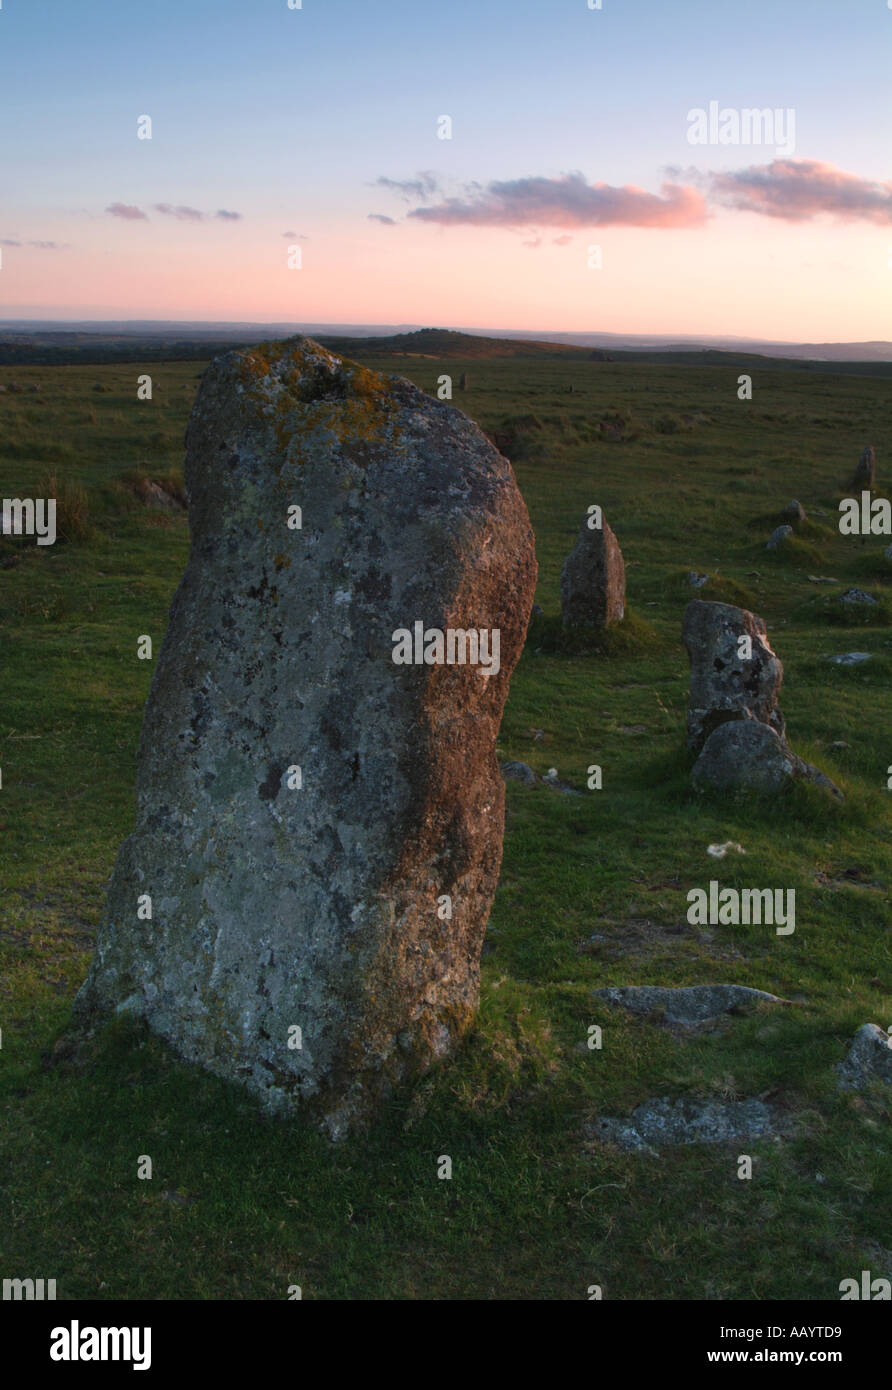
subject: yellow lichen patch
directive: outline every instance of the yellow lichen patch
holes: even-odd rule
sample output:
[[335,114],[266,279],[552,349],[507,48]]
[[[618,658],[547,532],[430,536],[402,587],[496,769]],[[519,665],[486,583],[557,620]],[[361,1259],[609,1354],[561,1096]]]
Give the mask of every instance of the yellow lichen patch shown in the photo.
[[279,553],[274,558],[274,565],[277,572],[284,568],[290,567],[291,563],[291,558],[283,553]]
[[315,435],[315,447],[328,438],[337,445],[355,450],[361,443],[395,446],[395,420],[398,412],[390,379],[347,359],[341,359],[308,339],[291,346],[286,342],[261,343],[239,355],[238,368],[243,385],[262,403],[279,450],[289,453],[294,463],[300,461],[299,437]]

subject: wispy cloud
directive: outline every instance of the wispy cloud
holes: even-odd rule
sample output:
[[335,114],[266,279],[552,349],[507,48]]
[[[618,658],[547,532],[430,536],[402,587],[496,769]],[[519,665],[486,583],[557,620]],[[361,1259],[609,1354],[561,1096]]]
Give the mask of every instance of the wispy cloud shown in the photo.
[[392,226],[397,225],[396,221],[391,217],[375,213],[370,213],[368,216],[368,220],[376,221],[384,225]]
[[615,187],[605,183],[589,184],[580,172],[556,177],[529,177],[505,181],[493,181],[481,188],[473,188],[465,198],[450,197],[435,205],[419,207],[409,212],[408,217],[444,225],[466,225],[526,228],[549,226],[566,227],[588,227],[612,225],[669,228],[702,226],[707,216],[705,198],[696,188],[665,182],[658,195],[633,186]]
[[404,180],[395,180],[382,176],[378,178],[373,186],[379,186],[397,193],[407,202],[432,197],[438,190],[438,179],[431,171],[419,171],[414,179]]
[[58,250],[65,249],[69,244],[46,240],[29,240],[25,242],[15,239],[4,238],[0,240],[0,246],[13,247],[21,247],[26,246],[43,250]]
[[[225,209],[219,209],[214,214],[204,212],[187,205],[175,205],[165,202],[153,204],[153,210],[161,214],[181,221],[200,222],[211,220],[218,220],[232,222],[243,219],[241,213]],[[147,213],[137,206],[117,202],[108,206],[105,210],[109,215],[125,220],[150,220]]]
[[708,181],[711,197],[723,206],[792,222],[806,221],[822,214],[830,214],[847,221],[866,221],[884,224],[892,224],[892,182],[878,182],[864,179],[821,161],[780,159],[766,165],[755,165],[736,171],[713,173]]
[[109,215],[125,220],[149,220],[147,214],[138,207],[118,202],[108,206],[105,210]]
[[182,221],[203,221],[206,215],[197,209],[184,205],[171,205],[167,203],[158,203],[154,205],[154,210],[166,216],[170,216]]

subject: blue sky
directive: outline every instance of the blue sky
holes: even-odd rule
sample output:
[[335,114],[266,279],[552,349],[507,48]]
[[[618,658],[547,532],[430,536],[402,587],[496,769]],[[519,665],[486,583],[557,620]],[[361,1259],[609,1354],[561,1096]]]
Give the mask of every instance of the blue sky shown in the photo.
[[[190,230],[169,217],[161,228],[151,210],[158,203],[241,213],[240,226],[202,224],[204,262],[227,280],[227,257],[237,245],[247,284],[260,275],[265,246],[292,230],[336,258],[344,278],[378,238],[382,293],[377,322],[408,317],[384,312],[401,292],[389,279],[402,261],[415,268],[411,321],[429,321],[421,262],[428,254],[431,308],[445,304],[433,288],[443,257],[479,255],[479,273],[462,283],[459,305],[467,306],[491,273],[497,243],[512,265],[522,232],[476,228],[474,252],[466,234],[405,223],[406,205],[390,191],[371,186],[380,175],[399,180],[431,169],[449,197],[474,184],[581,173],[590,183],[658,191],[668,169],[731,170],[771,158],[762,151],[729,148],[691,149],[685,113],[716,98],[722,105],[796,108],[796,159],[820,161],[868,181],[890,180],[892,12],[884,0],[752,0],[738,5],[715,0],[603,0],[602,11],[588,11],[586,0],[459,0],[443,5],[426,0],[305,0],[301,11],[288,10],[286,0],[82,0],[3,0],[0,16],[0,99],[7,138],[0,153],[4,197],[0,239],[57,242],[64,250],[21,248],[18,288],[5,253],[2,285],[9,314],[40,306],[39,281],[49,285],[45,308],[80,316],[116,308],[142,317],[153,294],[167,317],[181,316],[252,317],[249,302],[221,288],[218,313],[209,283],[192,303],[187,288],[202,260]],[[333,283],[334,261],[308,293],[316,319],[352,319]],[[105,209],[117,203],[148,210],[149,227],[116,225]],[[256,316],[275,318],[276,285],[257,278]],[[834,246],[797,226],[801,242],[830,266]],[[866,235],[892,243],[892,225],[853,229],[850,246]],[[435,119],[444,112],[454,119],[453,140],[436,140]],[[546,254],[527,260],[520,279],[549,273]],[[136,117],[152,115],[153,140],[136,142]],[[120,278],[129,254],[147,273],[133,272],[130,295]],[[396,230],[367,222],[370,211],[399,220]],[[548,327],[570,326],[563,297]],[[772,219],[774,254],[785,254],[781,227]],[[365,268],[356,298],[371,310]],[[527,304],[538,315],[549,301],[544,291]],[[635,247],[643,234],[636,229],[617,248]],[[679,231],[648,232],[668,245]],[[482,311],[484,320],[501,305],[502,294]]]

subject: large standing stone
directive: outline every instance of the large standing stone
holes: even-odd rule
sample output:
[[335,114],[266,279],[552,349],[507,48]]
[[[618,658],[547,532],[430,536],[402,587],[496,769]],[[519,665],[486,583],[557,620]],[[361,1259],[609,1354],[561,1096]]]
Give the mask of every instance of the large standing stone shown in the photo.
[[854,472],[851,485],[853,489],[872,489],[876,482],[876,461],[875,452],[873,446],[867,446],[862,452]]
[[[462,413],[400,379],[388,379],[338,358],[305,338],[222,355],[204,374],[187,431],[186,471],[192,542],[147,703],[139,750],[136,827],[119,852],[91,968],[76,1004],[82,1020],[117,1010],[141,1017],[185,1057],[251,1088],[271,1111],[303,1108],[335,1138],[366,1119],[391,1086],[449,1052],[472,1021],[478,998],[479,954],[500,868],[505,797],[494,746],[511,673],[524,642],[536,577],[533,534],[510,465]],[[436,631],[492,634],[475,655],[469,636],[458,637],[445,664],[395,664],[396,632],[419,623],[429,656],[437,659]]]
[[749,611],[724,603],[693,600],[687,605],[683,620],[682,637],[690,658],[691,680],[688,720],[688,747],[699,753],[707,738],[719,725],[731,720],[755,719],[770,726],[782,738],[784,733],[784,721],[777,704],[784,668],[767,641],[764,621]]
[[622,621],[625,609],[625,566],[618,542],[606,519],[598,512],[599,526],[589,526],[597,515],[587,516],[583,519],[577,543],[564,562],[561,573],[562,618],[565,625],[598,628]]

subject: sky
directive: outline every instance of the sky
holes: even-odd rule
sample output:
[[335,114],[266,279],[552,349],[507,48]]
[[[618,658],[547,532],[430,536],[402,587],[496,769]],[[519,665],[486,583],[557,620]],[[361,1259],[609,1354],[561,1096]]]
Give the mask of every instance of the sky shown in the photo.
[[892,0],[600,0],[468,0],[257,0],[0,0],[0,317],[394,324],[543,331],[728,335],[810,342],[892,339]]

